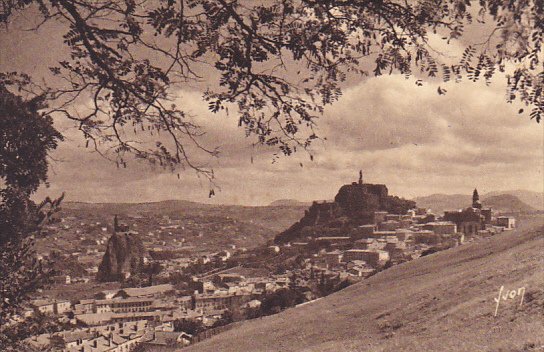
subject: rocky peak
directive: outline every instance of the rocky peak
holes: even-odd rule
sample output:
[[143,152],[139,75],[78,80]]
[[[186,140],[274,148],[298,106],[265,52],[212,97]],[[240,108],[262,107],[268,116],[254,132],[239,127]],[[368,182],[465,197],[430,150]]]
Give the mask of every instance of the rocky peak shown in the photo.
[[[114,231],[113,235],[109,238],[105,252],[97,274],[97,281],[121,281],[130,276],[140,272],[143,266],[143,260],[145,253],[145,249],[142,240],[137,232],[122,228],[126,231]],[[118,230],[120,227],[114,227]]]
[[314,227],[320,227],[313,232],[323,234],[332,233],[334,228],[343,227],[353,227],[361,225],[374,223],[374,213],[377,211],[385,211],[396,214],[404,214],[407,210],[415,207],[415,202],[402,199],[395,196],[389,196],[387,185],[379,184],[369,184],[363,182],[363,178],[362,171],[359,171],[359,181],[342,186],[335,197],[334,202],[314,202],[310,208],[305,212],[305,216],[298,222],[276,237],[276,243],[281,243],[288,242],[300,236],[305,228]]

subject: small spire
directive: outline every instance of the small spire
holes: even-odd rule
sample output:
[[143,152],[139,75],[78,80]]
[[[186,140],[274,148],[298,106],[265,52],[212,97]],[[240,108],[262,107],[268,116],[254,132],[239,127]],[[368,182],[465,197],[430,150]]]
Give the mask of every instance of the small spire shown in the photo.
[[362,185],[363,183],[363,174],[361,169],[359,172],[359,185]]

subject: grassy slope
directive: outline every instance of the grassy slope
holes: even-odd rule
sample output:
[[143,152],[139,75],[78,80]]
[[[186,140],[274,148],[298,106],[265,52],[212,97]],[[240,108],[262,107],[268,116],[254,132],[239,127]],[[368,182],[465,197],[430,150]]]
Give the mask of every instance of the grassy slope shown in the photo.
[[[541,217],[520,221],[521,226],[516,232],[506,232],[493,237],[435,254],[391,268],[361,283],[313,303],[287,310],[277,315],[243,323],[238,327],[182,351],[332,351],[336,352],[347,351],[542,351],[544,347],[544,223]],[[497,317],[492,317],[496,305],[492,298],[497,297],[501,284],[507,289],[527,288],[524,305],[519,309],[519,300],[502,302]]]

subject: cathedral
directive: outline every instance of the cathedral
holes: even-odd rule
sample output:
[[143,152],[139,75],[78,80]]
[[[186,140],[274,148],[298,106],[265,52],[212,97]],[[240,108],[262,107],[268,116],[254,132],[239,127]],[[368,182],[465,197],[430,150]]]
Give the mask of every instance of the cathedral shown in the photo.
[[458,232],[462,232],[466,235],[474,235],[478,234],[478,231],[485,230],[487,225],[491,223],[491,208],[483,208],[479,199],[479,195],[477,189],[473,189],[472,206],[458,211],[446,211],[444,214],[444,220],[454,222],[457,226]]

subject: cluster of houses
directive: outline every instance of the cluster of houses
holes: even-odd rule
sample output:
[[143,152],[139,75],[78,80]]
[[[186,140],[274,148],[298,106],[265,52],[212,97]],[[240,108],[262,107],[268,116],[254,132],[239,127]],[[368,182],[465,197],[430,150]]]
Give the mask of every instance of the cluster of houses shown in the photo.
[[[425,208],[410,209],[406,214],[391,214],[381,211],[374,212],[374,223],[351,229],[343,236],[308,236],[308,241],[286,243],[286,247],[299,247],[316,246],[321,249],[307,260],[307,266],[313,270],[325,270],[328,274],[335,273],[341,277],[353,277],[364,278],[371,275],[388,265],[393,265],[417,258],[433,248],[448,248],[472,240],[477,236],[487,236],[515,228],[515,219],[510,216],[501,216],[493,217],[491,209],[482,207],[475,189],[472,206],[456,211],[446,211],[443,217],[438,217]],[[278,252],[282,250],[279,246],[270,246],[271,251]]]
[[53,341],[61,341],[64,352],[127,352],[132,350],[138,345],[143,344],[149,346],[151,350],[158,346],[173,350],[182,346],[192,343],[193,336],[182,331],[174,332],[174,320],[197,320],[210,327],[216,321],[221,318],[224,311],[213,311],[209,309],[194,310],[194,300],[192,296],[179,296],[171,284],[160,285],[138,288],[127,288],[116,290],[107,290],[96,294],[94,298],[81,300],[74,304],[66,300],[47,300],[43,299],[32,301],[33,308],[43,314],[50,315],[72,315],[71,323],[81,328],[36,336],[27,339],[28,344],[37,348],[50,347]]
[[47,348],[51,346],[55,346],[65,352],[128,352],[134,350],[137,346],[142,345],[151,351],[154,350],[173,351],[178,348],[191,344],[193,340],[193,336],[184,332],[176,332],[172,323],[152,324],[145,320],[138,320],[138,321],[114,323],[87,327],[53,333],[49,333],[31,337],[26,341],[29,345],[37,349]]
[[61,340],[64,345],[64,352],[97,352],[108,351],[123,352],[130,351],[137,345],[142,344],[153,347],[159,345],[173,350],[201,338],[182,331],[177,332],[173,330],[174,322],[181,320],[199,322],[205,327],[213,327],[216,322],[224,317],[227,311],[231,311],[235,308],[242,309],[261,305],[258,298],[266,292],[271,292],[287,286],[289,279],[283,276],[273,277],[251,277],[247,278],[242,275],[232,273],[232,269],[225,272],[194,279],[198,288],[192,295],[185,295],[170,284],[163,284],[154,286],[101,291],[92,298],[71,302],[67,300],[41,299],[32,301],[32,308],[41,314],[62,316],[65,320],[69,320],[75,325],[83,328],[32,337],[26,341],[35,347],[49,346],[54,339]]
[[459,239],[456,226],[453,222],[437,221],[422,208],[405,215],[389,214],[382,212],[375,213],[376,224],[364,225],[352,230],[344,236],[325,236],[312,238],[309,242],[300,242],[287,244],[287,246],[309,246],[312,242],[321,249],[307,260],[313,271],[318,270],[336,273],[342,277],[365,278],[373,274],[386,266],[414,259],[432,247],[445,242],[458,243]]

